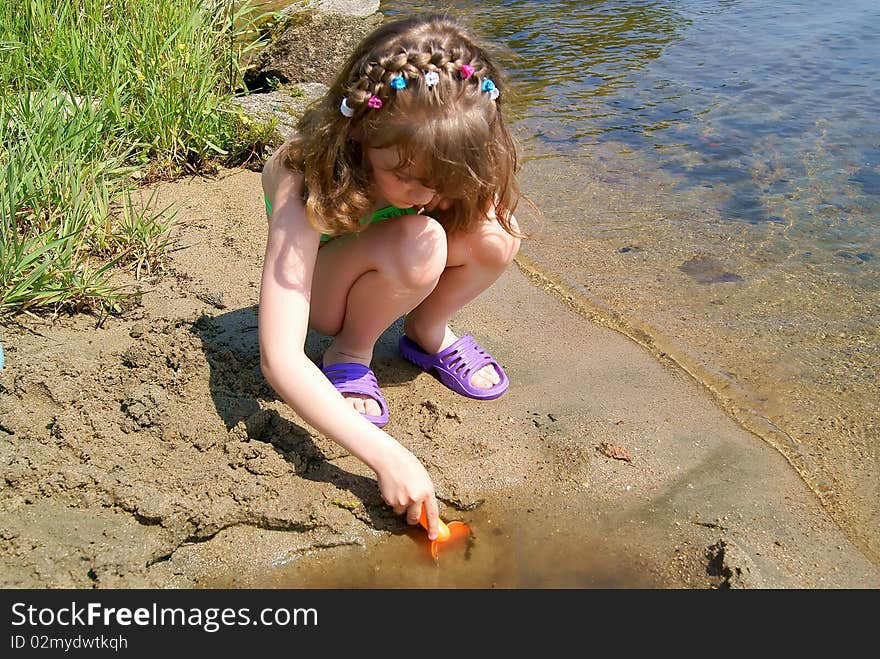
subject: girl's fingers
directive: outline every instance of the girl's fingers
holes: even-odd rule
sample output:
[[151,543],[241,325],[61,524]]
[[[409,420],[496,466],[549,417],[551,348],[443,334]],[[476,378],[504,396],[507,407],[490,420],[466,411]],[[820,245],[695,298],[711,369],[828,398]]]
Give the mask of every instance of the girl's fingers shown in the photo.
[[407,507],[405,506],[393,506],[392,508],[395,514],[399,515],[402,514],[407,511]]
[[426,516],[428,537],[431,541],[437,538],[439,529],[439,508],[434,492],[424,501],[424,505]]
[[422,506],[422,502],[417,502],[410,505],[407,510],[407,516],[406,514],[407,523],[411,525],[415,525],[419,523],[419,519],[421,515]]

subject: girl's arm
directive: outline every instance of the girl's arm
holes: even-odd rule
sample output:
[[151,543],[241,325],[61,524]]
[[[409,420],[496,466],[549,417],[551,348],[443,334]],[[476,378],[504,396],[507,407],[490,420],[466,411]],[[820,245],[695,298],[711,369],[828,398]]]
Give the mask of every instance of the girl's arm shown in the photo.
[[406,509],[408,523],[417,523],[424,504],[431,539],[436,538],[438,523],[438,507],[431,479],[418,459],[389,435],[369,422],[348,403],[304,352],[309,313],[312,279],[320,235],[308,222],[300,194],[301,174],[288,171],[274,155],[265,165],[262,176],[263,189],[272,207],[259,301],[259,338],[262,370],[269,384],[307,423],[357,457],[375,472],[383,499],[397,511]]

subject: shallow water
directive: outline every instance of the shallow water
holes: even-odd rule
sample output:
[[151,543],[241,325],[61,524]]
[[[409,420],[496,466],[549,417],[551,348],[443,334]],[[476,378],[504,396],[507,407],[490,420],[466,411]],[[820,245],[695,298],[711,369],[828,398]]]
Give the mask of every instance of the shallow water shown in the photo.
[[[594,303],[597,315],[673,357],[711,388],[728,411],[783,452],[858,544],[880,558],[880,470],[877,366],[880,362],[880,126],[876,109],[880,102],[880,5],[870,0],[839,3],[684,0],[675,2],[625,0],[584,2],[511,0],[498,3],[451,3],[483,36],[509,49],[500,55],[513,80],[502,92],[526,158],[522,185],[547,216],[543,232],[523,249],[535,268],[554,274]],[[437,7],[425,2],[382,2],[387,14]]]
[[[417,526],[397,535],[378,534],[363,546],[344,546],[307,553],[276,569],[250,586],[277,588],[575,588],[656,588],[689,586],[683,577],[663,567],[665,561],[651,555],[651,547],[657,544],[655,539],[623,527],[632,525],[631,521],[601,521],[584,516],[583,508],[573,496],[568,507],[562,510],[557,506],[521,508],[528,495],[511,496],[498,494],[474,511],[452,515],[471,524],[472,533],[469,539],[442,547],[436,562],[432,557],[424,530]],[[209,586],[233,587],[238,585],[225,579]],[[709,587],[712,578],[703,575],[699,586]],[[699,571],[706,571],[701,562],[695,561]]]

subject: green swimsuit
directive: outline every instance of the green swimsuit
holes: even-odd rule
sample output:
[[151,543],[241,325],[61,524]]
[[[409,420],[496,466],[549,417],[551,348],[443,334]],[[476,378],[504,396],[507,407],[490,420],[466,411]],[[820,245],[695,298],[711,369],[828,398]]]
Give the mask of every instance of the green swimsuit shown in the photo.
[[[368,216],[362,219],[360,223],[362,225],[375,223],[400,216],[416,214],[417,210],[413,207],[402,209],[392,206],[388,206],[377,210]],[[268,197],[264,197],[267,215],[267,217],[271,217],[272,208]],[[320,243],[324,243],[332,240],[333,236],[322,234]]]

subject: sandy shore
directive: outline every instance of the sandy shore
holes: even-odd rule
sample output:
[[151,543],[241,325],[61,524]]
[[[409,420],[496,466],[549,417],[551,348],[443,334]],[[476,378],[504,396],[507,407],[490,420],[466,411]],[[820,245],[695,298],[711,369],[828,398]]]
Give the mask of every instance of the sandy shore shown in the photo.
[[[0,374],[0,582],[4,587],[405,586],[513,587],[598,585],[668,587],[879,587],[880,571],[841,533],[783,457],[734,423],[688,375],[656,359],[628,338],[583,319],[539,273],[512,267],[492,289],[453,320],[454,330],[473,333],[503,364],[513,385],[499,401],[481,404],[455,395],[396,355],[397,326],[384,335],[373,364],[391,408],[389,431],[427,464],[444,505],[444,517],[470,520],[476,541],[467,555],[451,559],[445,575],[406,567],[424,549],[421,538],[384,507],[369,471],[339,447],[306,427],[273,393],[260,375],[255,310],[266,227],[257,173],[231,169],[214,178],[163,184],[157,204],[180,204],[179,242],[166,271],[140,284],[142,292],[119,318],[65,317],[50,323],[22,316],[1,328],[6,367]],[[605,441],[628,451],[631,461],[607,458],[599,448]],[[317,357],[325,339],[314,336],[307,349]],[[394,558],[381,573],[374,564],[376,556]]]

